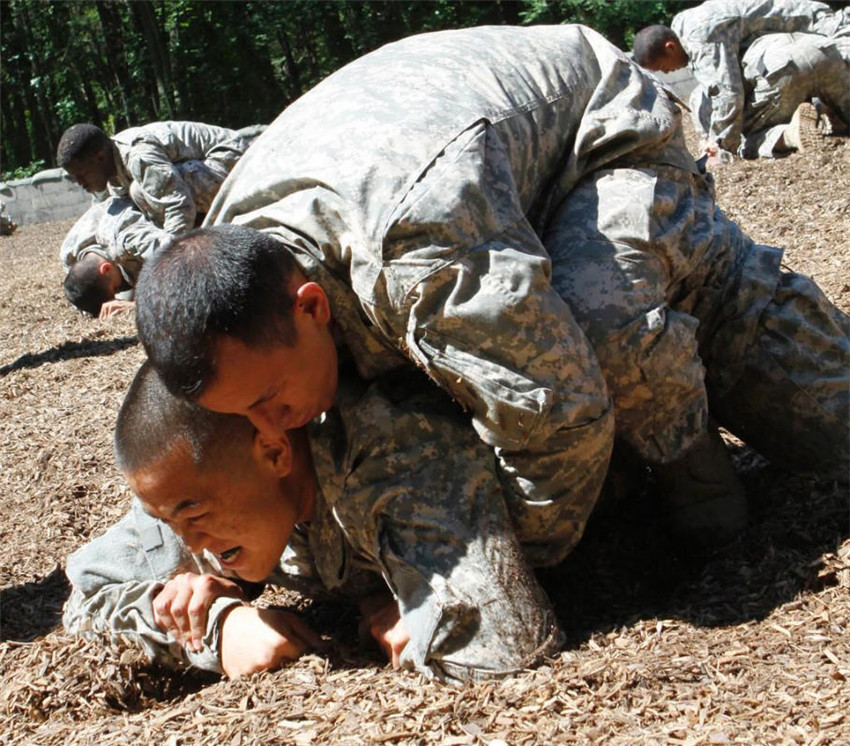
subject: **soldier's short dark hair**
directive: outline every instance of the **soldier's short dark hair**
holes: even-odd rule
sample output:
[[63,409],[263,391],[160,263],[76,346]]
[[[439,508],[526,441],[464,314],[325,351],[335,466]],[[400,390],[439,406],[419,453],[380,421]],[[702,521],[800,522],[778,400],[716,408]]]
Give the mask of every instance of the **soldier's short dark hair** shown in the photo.
[[642,29],[635,34],[633,45],[633,58],[638,64],[645,66],[665,53],[664,45],[668,41],[674,41],[680,43],[678,37],[672,29],[664,25],[652,25]]
[[117,465],[124,474],[132,474],[151,467],[178,447],[195,465],[222,468],[238,459],[248,457],[249,451],[237,447],[238,443],[253,436],[254,428],[247,419],[241,416],[216,413],[206,410],[191,402],[175,397],[169,392],[149,361],[145,361],[138,370],[120,408],[114,434],[114,448]]
[[70,163],[85,161],[111,144],[111,140],[103,130],[91,123],[82,123],[73,125],[64,131],[57,148],[57,162],[60,168],[66,168]]
[[80,310],[95,317],[99,315],[102,304],[114,298],[109,286],[107,277],[99,273],[100,259],[95,253],[88,253],[70,267],[63,284],[64,293],[68,301]]
[[136,316],[138,332],[146,352],[167,387],[174,395],[196,400],[214,377],[214,348],[220,337],[226,334],[251,347],[282,345],[291,346],[294,342],[293,301],[288,292],[290,281],[298,265],[286,245],[268,234],[244,226],[222,225],[191,231],[178,237],[145,264],[136,287]]

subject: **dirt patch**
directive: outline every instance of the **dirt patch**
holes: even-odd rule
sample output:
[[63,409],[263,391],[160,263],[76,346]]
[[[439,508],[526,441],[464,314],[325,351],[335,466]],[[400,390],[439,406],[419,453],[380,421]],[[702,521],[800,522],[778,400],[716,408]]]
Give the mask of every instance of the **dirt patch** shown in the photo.
[[[390,671],[374,654],[358,649],[349,629],[357,622],[351,610],[306,604],[312,622],[338,640],[326,655],[307,657],[278,672],[233,682],[191,673],[170,673],[147,663],[127,644],[72,639],[61,632],[60,612],[68,590],[63,571],[67,555],[120,518],[131,498],[112,461],[111,429],[124,392],[143,357],[131,318],[100,322],[75,314],[62,298],[58,246],[73,221],[20,228],[0,243],[0,539],[9,551],[0,568],[0,743],[60,746],[127,744],[491,744],[837,744],[850,742],[850,526],[846,486],[786,473],[738,445],[735,459],[753,502],[753,525],[739,545],[721,557],[696,566],[675,559],[657,533],[650,506],[638,500],[609,522],[593,527],[568,563],[542,577],[569,634],[566,650],[546,666],[505,681],[451,688]],[[785,265],[815,277],[830,298],[850,312],[850,142],[835,139],[824,153],[733,164],[716,173],[718,203],[758,241],[786,247]],[[266,603],[286,600],[269,593]]]

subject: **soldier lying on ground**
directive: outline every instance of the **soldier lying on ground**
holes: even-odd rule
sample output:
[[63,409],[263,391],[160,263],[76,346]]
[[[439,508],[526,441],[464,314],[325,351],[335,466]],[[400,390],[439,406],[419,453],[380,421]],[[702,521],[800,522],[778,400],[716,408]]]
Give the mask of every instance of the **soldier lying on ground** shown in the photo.
[[[646,69],[670,72],[690,63],[699,86],[693,94],[691,107],[695,128],[704,134],[700,150],[714,157],[719,151],[751,153],[754,147],[741,144],[742,133],[764,129],[758,123],[748,121],[748,103],[759,108],[760,93],[748,102],[747,73],[751,85],[761,82],[774,90],[763,92],[774,101],[787,86],[784,95],[794,96],[796,84],[817,88],[808,95],[825,95],[839,110],[846,99],[847,72],[834,60],[841,58],[850,65],[850,18],[845,11],[833,11],[827,4],[805,0],[709,0],[701,5],[681,11],[674,17],[670,28],[659,25],[645,28],[635,35],[634,59]],[[808,32],[820,35],[827,44],[817,53],[811,41],[800,40],[800,49],[783,49],[769,55],[751,54],[749,73],[742,57],[749,46],[762,36],[781,32]],[[838,74],[838,80],[815,81],[817,73],[809,68],[819,69],[828,76]],[[807,81],[784,80],[798,75]],[[802,109],[801,114],[810,115],[810,109]],[[803,70],[794,70],[797,63],[802,65]],[[790,108],[787,123],[795,107]]]
[[273,668],[320,644],[317,636],[291,611],[252,607],[240,582],[268,582],[297,590],[308,596],[347,598],[359,604],[367,626],[395,665],[446,680],[481,679],[523,668],[558,650],[562,637],[547,599],[526,563],[513,531],[491,453],[476,436],[466,416],[426,379],[408,375],[366,384],[347,374],[342,380],[336,405],[323,418],[287,435],[269,436],[257,432],[245,417],[212,413],[170,395],[147,362],[136,375],[120,411],[114,439],[118,463],[138,498],[124,520],[71,556],[66,567],[73,589],[64,613],[65,627],[72,632],[101,631],[137,640],[151,656],[171,665],[187,664],[236,676]]
[[74,225],[66,236],[60,249],[60,259],[66,269],[64,288],[66,298],[77,308],[96,317],[105,318],[123,312],[133,306],[132,295],[142,264],[170,238],[170,234],[154,225],[127,197],[110,197],[104,201],[94,203]]
[[494,452],[519,539],[536,564],[560,562],[579,540],[606,473],[614,435],[656,474],[659,498],[671,529],[686,550],[711,552],[737,536],[746,525],[747,501],[710,415],[768,458],[784,465],[846,477],[848,469],[848,323],[810,279],[780,270],[781,250],[756,244],[715,206],[712,178],[700,170],[685,146],[678,107],[657,81],[596,33],[579,25],[529,28],[491,27],[425,34],[386,46],[337,71],[287,109],[249,151],[223,186],[207,228],[183,235],[145,267],[136,296],[138,330],[149,357],[171,391],[212,410],[243,414],[269,436],[303,425],[332,406],[336,392],[338,353],[350,354],[363,377],[420,368],[472,414],[473,427]]

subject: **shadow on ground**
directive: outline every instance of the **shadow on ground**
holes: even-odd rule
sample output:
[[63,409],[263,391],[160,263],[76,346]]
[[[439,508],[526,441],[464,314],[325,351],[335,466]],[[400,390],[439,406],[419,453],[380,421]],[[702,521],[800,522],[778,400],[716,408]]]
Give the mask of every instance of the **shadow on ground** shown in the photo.
[[125,336],[119,338],[104,340],[85,340],[81,342],[65,342],[56,347],[37,353],[26,353],[11,363],[0,367],[0,378],[18,370],[37,368],[44,364],[84,357],[93,357],[112,354],[138,344],[138,338],[134,336]]
[[732,625],[763,618],[804,591],[815,591],[839,583],[836,577],[821,574],[823,554],[833,552],[850,534],[850,503],[847,486],[784,473],[763,463],[739,474],[746,485],[750,502],[750,525],[744,536],[724,552],[707,560],[689,560],[678,556],[662,531],[649,489],[630,505],[625,505],[615,514],[592,524],[577,549],[560,567],[540,572],[541,581],[550,596],[567,633],[568,647],[577,647],[596,633],[605,633],[642,619],[678,619],[699,626]]
[[50,574],[38,580],[0,590],[0,641],[29,642],[48,633],[61,625],[62,607],[70,592],[70,585],[64,572],[58,565]]

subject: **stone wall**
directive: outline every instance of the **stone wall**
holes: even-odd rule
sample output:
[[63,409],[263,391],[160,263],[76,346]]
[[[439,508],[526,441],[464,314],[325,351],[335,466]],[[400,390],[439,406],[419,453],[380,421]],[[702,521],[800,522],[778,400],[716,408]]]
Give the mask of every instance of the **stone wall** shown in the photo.
[[0,183],[0,199],[5,205],[5,213],[19,226],[61,220],[82,215],[91,204],[92,198],[60,168],[40,172],[29,178]]

